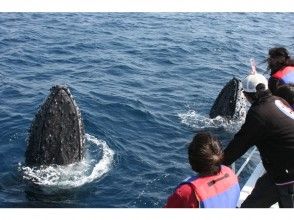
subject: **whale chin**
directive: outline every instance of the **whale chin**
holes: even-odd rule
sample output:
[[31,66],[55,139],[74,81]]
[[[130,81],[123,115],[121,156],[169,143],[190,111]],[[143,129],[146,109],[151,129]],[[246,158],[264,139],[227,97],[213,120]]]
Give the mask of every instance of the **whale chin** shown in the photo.
[[83,157],[85,140],[84,135],[84,127],[80,111],[69,90],[66,86],[56,85],[51,88],[50,93],[46,100],[40,108],[35,117],[30,128],[29,133],[27,148],[25,155],[25,162],[27,166],[50,165],[54,164],[59,165],[65,165],[80,161]]

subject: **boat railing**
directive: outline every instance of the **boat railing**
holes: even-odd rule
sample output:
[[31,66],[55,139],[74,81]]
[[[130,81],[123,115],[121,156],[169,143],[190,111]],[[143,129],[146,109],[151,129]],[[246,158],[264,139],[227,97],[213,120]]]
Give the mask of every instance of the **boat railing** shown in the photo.
[[[265,170],[263,166],[261,161],[259,161],[259,162],[253,171],[250,175],[245,184],[242,188],[240,194],[239,200],[237,206],[237,207],[241,207],[241,205],[245,200],[249,194],[251,194],[252,191],[258,178],[264,174]],[[242,172],[246,166],[251,160],[257,151],[257,149],[255,146],[253,149],[248,155],[246,159],[238,170],[237,172],[235,163],[231,165],[233,169],[238,177]],[[275,204],[270,207],[274,208],[278,208],[278,203]]]
[[232,168],[236,174],[238,176],[239,176],[246,166],[250,161],[251,159],[257,151],[257,149],[255,146],[253,149],[247,157],[243,164],[241,166],[238,170],[239,171],[236,171],[236,167],[235,163],[232,164]]

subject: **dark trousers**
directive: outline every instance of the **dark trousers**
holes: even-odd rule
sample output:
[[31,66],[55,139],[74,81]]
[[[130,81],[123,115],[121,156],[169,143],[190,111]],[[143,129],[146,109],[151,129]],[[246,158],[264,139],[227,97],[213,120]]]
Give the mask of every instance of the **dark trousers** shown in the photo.
[[280,198],[279,203],[280,208],[294,208],[294,183],[291,184],[282,186],[277,186],[277,188],[279,195]]
[[283,186],[277,186],[271,178],[266,172],[265,174],[258,179],[254,188],[252,192],[241,205],[241,208],[268,208],[272,206],[274,204],[278,202],[280,208],[293,208],[294,206],[294,191],[293,193],[294,184],[291,184]]

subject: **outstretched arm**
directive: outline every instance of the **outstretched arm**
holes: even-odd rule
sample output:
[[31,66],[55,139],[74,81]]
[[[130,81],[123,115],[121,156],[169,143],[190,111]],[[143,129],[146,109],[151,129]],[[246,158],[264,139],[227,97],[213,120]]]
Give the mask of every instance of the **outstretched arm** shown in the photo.
[[251,147],[257,144],[264,136],[265,127],[261,121],[257,118],[255,116],[252,112],[248,112],[245,122],[242,126],[238,133],[237,133],[224,151],[224,165],[230,165],[243,155]]

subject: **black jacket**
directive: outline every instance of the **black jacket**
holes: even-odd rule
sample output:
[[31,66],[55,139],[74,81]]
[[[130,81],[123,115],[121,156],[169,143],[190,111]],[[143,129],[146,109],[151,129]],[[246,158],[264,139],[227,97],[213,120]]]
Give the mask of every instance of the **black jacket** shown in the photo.
[[245,122],[238,133],[237,133],[224,151],[225,165],[229,165],[240,157],[252,146],[256,145],[260,153],[263,164],[266,170],[272,177],[276,183],[283,183],[291,181],[294,181],[294,112],[290,113],[290,117],[280,110],[275,103],[277,99],[289,106],[283,99],[272,95],[269,91],[264,93],[262,97],[253,103],[247,114]]
[[277,87],[279,83],[280,79],[275,78],[271,76],[268,81],[268,87],[270,91],[274,94],[276,94]]

